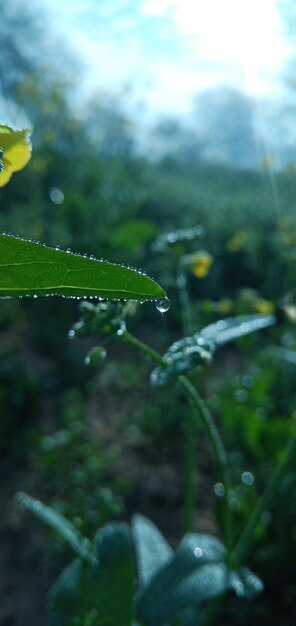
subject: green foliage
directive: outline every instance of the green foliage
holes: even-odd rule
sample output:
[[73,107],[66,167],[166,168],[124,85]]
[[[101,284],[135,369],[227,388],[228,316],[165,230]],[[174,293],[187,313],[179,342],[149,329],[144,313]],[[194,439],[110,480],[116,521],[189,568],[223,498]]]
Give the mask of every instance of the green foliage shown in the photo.
[[[40,391],[40,378],[33,369],[29,367],[19,349],[16,346],[10,345],[8,340],[1,348],[0,353],[0,410],[1,414],[0,431],[1,441],[0,446],[2,458],[5,459],[9,454],[15,459],[24,461],[26,457],[26,449],[30,444],[39,409]],[[12,315],[16,323],[18,313],[14,309],[7,311],[8,315]],[[6,327],[8,320],[4,321],[3,316],[1,321],[8,336],[8,330]],[[16,432],[19,434],[16,439]]]
[[[93,534],[94,529],[121,513],[125,476],[114,477],[114,457],[124,475],[124,464],[117,441],[112,452],[90,429],[88,433],[78,408],[93,409],[93,388],[97,389],[96,423],[106,413],[112,434],[116,400],[122,415],[119,433],[110,435],[117,438],[130,431],[136,432],[133,455],[148,454],[152,459],[164,449],[173,451],[167,462],[183,470],[184,433],[198,442],[198,486],[193,508],[203,513],[194,519],[194,528],[201,523],[215,523],[217,532],[223,533],[229,509],[234,525],[233,540],[239,540],[261,498],[274,465],[282,459],[287,440],[294,438],[295,383],[292,365],[279,365],[274,353],[255,358],[265,346],[264,334],[245,334],[274,324],[273,311],[287,310],[291,321],[295,315],[295,176],[291,171],[274,174],[281,202],[281,216],[275,213],[261,173],[221,167],[184,165],[172,158],[156,165],[133,157],[132,139],[119,114],[99,103],[85,125],[70,112],[65,88],[61,83],[44,81],[28,70],[18,83],[18,97],[35,126],[34,154],[27,169],[17,175],[19,184],[11,184],[1,190],[0,230],[73,249],[143,267],[169,290],[173,305],[167,321],[169,340],[164,336],[162,324],[154,324],[154,307],[139,307],[132,312],[130,304],[83,302],[80,306],[81,317],[69,335],[83,338],[82,348],[75,340],[66,347],[66,333],[76,316],[76,303],[54,300],[20,302],[19,312],[12,310],[10,324],[17,326],[16,338],[21,350],[29,352],[28,362],[2,347],[3,362],[0,372],[0,405],[2,413],[3,449],[21,449],[28,459],[38,453],[39,491],[46,488],[46,498],[54,504],[55,512],[42,508],[44,518],[61,523],[60,513],[72,520],[74,532]],[[140,587],[136,604],[143,625],[167,623],[194,626],[213,593],[220,594],[227,588],[244,597],[260,589],[260,582],[243,567],[234,572],[224,561],[224,547],[207,538],[206,560],[192,556],[192,546],[200,548],[205,539],[200,533],[183,542],[175,554],[152,523],[138,515],[132,522],[132,537],[137,559],[138,576],[128,574],[121,561],[121,539],[109,546],[114,566],[102,569],[77,559],[63,575],[52,595],[53,625],[121,623],[121,615],[131,624],[131,577]],[[260,624],[286,623],[295,606],[293,582],[295,575],[295,473],[293,465],[276,491],[276,502],[270,502],[257,524],[248,558],[251,566],[266,582],[266,593],[256,606],[238,601],[231,616],[216,623],[253,623],[258,612]],[[202,395],[208,398],[229,456],[231,481],[227,494],[220,476],[213,476],[203,434],[188,430],[187,418],[191,409],[180,402],[176,382],[180,374],[189,373],[195,381],[195,366]],[[132,367],[126,344],[112,352],[111,339],[127,339],[125,325],[130,313],[135,313],[132,323],[170,362],[159,366],[152,376],[170,383],[150,393],[138,361]],[[48,396],[65,398],[75,383],[83,393],[72,396],[71,411],[57,412],[54,425],[41,423],[41,433],[30,442],[20,436],[40,407],[46,416],[49,405]],[[205,248],[214,260],[210,273],[201,280],[186,269],[186,287],[191,313],[191,329],[186,331],[183,300],[180,296],[180,262],[202,252]],[[280,325],[266,334],[280,345],[290,363],[295,362],[295,332],[281,315]],[[43,377],[30,366],[31,353],[36,358],[36,337],[39,341],[38,358],[49,367]],[[201,366],[211,360],[218,346],[225,346],[216,354],[208,377]],[[101,370],[107,343],[113,363]],[[21,332],[17,324],[19,315],[31,321]],[[245,319],[219,320],[229,316],[248,315]],[[75,256],[75,263],[90,264],[90,260]],[[128,589],[118,580],[123,575],[128,577]],[[63,251],[54,251],[55,259],[65,258]],[[90,367],[83,370],[82,350]],[[134,482],[139,481],[136,466],[132,472]],[[101,403],[102,395],[109,395],[110,403]],[[238,338],[238,346],[223,345]],[[145,483],[139,487],[145,503]],[[231,601],[224,597],[222,611]],[[177,518],[171,525],[179,533]],[[113,539],[118,531],[107,528]],[[89,336],[101,345],[90,345]],[[212,509],[214,485],[215,515]],[[275,596],[280,607],[276,615]],[[49,248],[38,247],[43,255]],[[285,574],[281,585],[279,571]]]
[[[265,501],[267,506],[271,504],[275,492],[275,486],[267,488],[262,499],[251,499],[248,506],[240,506],[244,499],[241,491],[247,489],[249,474],[253,482],[253,475],[247,472],[242,473],[243,487],[232,489],[226,481],[225,468],[226,457],[219,438],[216,433],[214,423],[209,421],[210,417],[205,406],[202,402],[198,401],[197,408],[203,415],[202,422],[205,427],[223,478],[221,496],[227,496],[222,508],[224,518],[226,515],[225,510],[231,509],[233,519],[239,519],[235,512],[240,511],[244,517],[244,523],[236,527],[234,537],[240,541],[240,531],[246,539],[244,554],[250,547],[250,542],[257,540],[260,533],[261,520],[259,512]],[[251,315],[227,319],[208,326],[192,338],[186,338],[170,346],[171,362],[162,357],[163,364],[157,369],[164,371],[174,365],[174,354],[183,355],[186,362],[186,351],[192,349],[192,343],[197,345],[200,337],[203,343],[202,348],[207,347],[211,355],[217,347],[222,346],[227,342],[236,340],[249,334],[275,324],[276,318],[272,315]],[[188,590],[184,582],[180,582],[182,593],[172,584],[173,590],[170,589],[171,581],[168,582],[169,590],[166,597],[166,582],[160,577],[147,600],[145,608],[152,617],[148,624],[166,623],[170,617],[180,619],[189,624],[194,623],[197,618],[196,614],[203,602],[203,591],[199,599],[195,586],[191,587],[193,583],[189,577]],[[236,572],[237,575],[230,575],[224,562],[222,566],[216,567],[211,573],[211,580],[216,582],[211,587],[215,595],[221,593],[225,590],[224,583],[226,578],[230,587],[236,589],[238,593],[252,594],[252,585],[259,590],[260,582],[254,576],[243,570]],[[256,520],[252,532],[248,533],[248,516],[252,515],[252,509],[255,503],[254,513]],[[205,571],[200,576],[194,575],[194,584],[203,589]],[[162,617],[162,612],[167,605],[174,608],[170,609],[175,613],[169,617]],[[154,610],[152,600],[160,594],[159,607]],[[204,599],[211,597],[211,591],[206,589]],[[197,363],[191,363],[187,356],[187,365],[189,369]],[[140,613],[139,619],[145,623],[144,614]],[[149,355],[149,349],[143,345],[143,351]],[[150,354],[158,362],[160,355]],[[141,345],[132,341],[133,345],[141,349]],[[251,585],[250,589],[244,587],[247,581]],[[183,370],[175,372],[176,379]],[[160,590],[165,590],[162,597]],[[152,561],[152,568],[156,565]],[[176,567],[172,569],[176,572]]]
[[95,304],[88,301],[80,303],[81,318],[75,323],[70,331],[70,337],[78,336],[79,337],[95,337],[100,341],[112,338],[118,333],[123,332],[125,328],[125,318],[130,308],[129,304],[125,305],[121,303],[113,302],[104,302]]
[[40,519],[59,533],[68,543],[73,550],[83,559],[90,560],[90,549],[89,542],[83,538],[70,522],[59,513],[52,508],[47,506],[24,493],[20,492],[16,496],[16,500],[22,509],[26,509],[32,512]]
[[126,221],[123,225],[118,227],[110,236],[110,243],[115,249],[118,248],[126,249],[127,252],[131,251],[135,253],[137,252],[143,255],[145,244],[150,243],[154,238],[157,233],[157,228],[155,224],[147,220],[137,219],[139,220],[134,220]]
[[[120,457],[120,451],[116,451],[113,446],[107,446],[93,435],[93,429],[90,424],[86,423],[84,411],[85,401],[81,393],[76,389],[72,389],[64,393],[61,399],[61,407],[58,417],[59,429],[49,434],[35,434],[35,452],[38,462],[37,480],[36,489],[43,488],[46,484],[46,497],[51,504],[62,516],[72,520],[75,527],[78,531],[92,536],[96,529],[110,520],[121,516],[124,510],[123,497],[130,490],[130,482],[123,477],[117,475],[116,466]],[[63,551],[62,543],[55,542],[56,553]]]
[[203,603],[232,589],[239,597],[251,597],[262,591],[263,585],[259,579],[247,570],[243,569],[236,572],[228,568],[224,562],[225,550],[222,544],[216,539],[207,535],[197,535],[191,534],[184,537],[173,558],[157,572],[144,589],[139,591],[136,602],[136,611],[139,621],[148,626],[160,625],[170,623],[178,616],[181,624],[196,624],[201,616]]
[[165,293],[160,286],[143,274],[134,270],[103,261],[85,257],[61,250],[48,248],[39,244],[17,238],[9,235],[1,234],[0,239],[1,248],[0,265],[3,269],[1,276],[0,293],[1,297],[24,296],[57,295],[72,297],[87,297],[128,299],[142,300],[163,297]]
[[[289,370],[286,364],[277,361],[268,350],[253,361],[242,375],[232,376],[228,374],[224,381],[219,383],[212,405],[218,405],[224,427],[227,431],[229,441],[233,447],[239,447],[243,455],[242,459],[250,464],[253,469],[263,459],[276,462],[287,439],[293,436],[294,430],[295,390],[293,370]],[[242,465],[237,464],[237,470],[238,476]],[[259,473],[259,467],[255,470]]]
[[211,362],[212,356],[217,348],[228,342],[238,339],[248,334],[275,324],[276,320],[274,316],[256,316],[238,316],[234,318],[227,318],[219,321],[205,328],[191,337],[186,337],[171,345],[163,357],[163,364],[154,370],[151,375],[151,385],[158,386],[170,384],[182,374],[184,374],[195,368],[203,366]]
[[[263,586],[260,580],[247,569],[231,570],[224,563],[226,549],[216,538],[206,535],[190,534],[185,536],[175,554],[152,522],[141,516],[134,516],[131,533],[124,523],[108,524],[96,533],[92,545],[80,536],[69,523],[53,510],[34,500],[25,494],[19,494],[17,498],[20,504],[25,507],[59,532],[80,556],[62,572],[50,593],[50,613],[52,626],[96,625],[116,626],[119,622],[124,626],[131,626],[133,611],[137,621],[144,626],[175,624],[176,618],[182,626],[199,623],[204,603],[209,599],[233,590],[239,597],[253,597],[262,591]],[[133,602],[135,577],[139,581],[139,589]]]
[[139,584],[144,587],[153,577],[160,567],[164,566],[173,557],[173,552],[171,548],[154,524],[146,518],[140,515],[134,515],[132,522],[132,528],[135,544],[135,548],[137,557]]
[[93,553],[96,563],[90,564],[76,560],[63,572],[52,590],[50,596],[50,603],[51,625],[56,626],[92,625],[105,626],[114,626],[119,623],[123,626],[130,626],[132,617],[132,604],[134,573],[134,563],[130,533],[127,525],[114,523],[105,527],[97,533],[93,543]]

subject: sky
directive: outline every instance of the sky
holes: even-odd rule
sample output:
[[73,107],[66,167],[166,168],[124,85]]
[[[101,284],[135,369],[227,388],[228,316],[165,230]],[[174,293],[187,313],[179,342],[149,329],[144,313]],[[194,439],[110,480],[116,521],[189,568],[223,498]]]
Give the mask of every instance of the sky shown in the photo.
[[65,0],[44,0],[52,14],[53,27],[59,31],[82,61],[81,95],[97,91],[114,92],[125,91],[134,106],[152,113],[165,114],[186,114],[190,109],[193,97],[200,90],[219,85],[234,86],[252,95],[270,96],[278,90],[280,85],[280,73],[289,54],[289,47],[278,12],[287,0]]

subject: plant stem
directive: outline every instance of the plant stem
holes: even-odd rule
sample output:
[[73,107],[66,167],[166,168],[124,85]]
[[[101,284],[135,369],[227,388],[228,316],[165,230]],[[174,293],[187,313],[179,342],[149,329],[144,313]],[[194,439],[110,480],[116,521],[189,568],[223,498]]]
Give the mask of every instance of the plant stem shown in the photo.
[[179,294],[180,306],[181,313],[182,317],[183,331],[185,336],[190,335],[195,331],[193,331],[192,312],[191,303],[189,298],[187,281],[186,268],[182,262],[182,258],[181,258],[177,276],[177,280],[176,282]]
[[[196,423],[193,412],[189,412],[185,424],[185,483],[184,506],[184,526],[185,532],[191,531],[193,526],[194,504],[195,500],[194,487],[195,459],[196,441]],[[122,336],[125,341],[139,350],[151,359],[158,365],[166,365],[166,362],[161,355],[139,340],[127,331],[126,330]]]
[[184,509],[184,532],[191,532],[193,528],[194,509],[195,501],[195,490],[194,479],[196,455],[196,432],[197,430],[195,417],[193,411],[189,411],[185,424],[185,449],[186,453],[185,462],[185,486]]
[[293,457],[296,457],[296,436],[289,443],[280,462],[274,471],[269,482],[252,515],[230,557],[230,562],[232,567],[237,568],[242,563],[248,552],[254,538],[255,532],[263,512],[267,509],[275,495]]
[[[228,496],[230,488],[230,484],[227,459],[223,444],[218,431],[209,410],[195,388],[186,376],[179,376],[178,380],[190,405],[199,416],[199,420],[207,436],[211,448],[217,464],[220,479],[224,487],[224,505],[225,541],[229,555],[232,548],[232,526],[231,513],[228,502]],[[193,415],[189,415],[186,424],[186,474],[185,497],[185,529],[190,530],[192,526],[194,507],[194,461],[195,453],[196,423]],[[127,331],[125,331],[122,338],[137,349],[141,351],[158,365],[166,365],[166,362],[161,355],[139,340]]]
[[142,352],[158,365],[165,365],[166,362],[159,353],[154,350],[131,334],[127,331],[124,331],[122,338],[124,340],[128,343],[133,346],[137,349]]
[[[208,408],[188,378],[182,375],[178,380],[190,404],[198,415],[211,447],[218,469],[219,475],[225,491],[224,505],[225,535],[225,542],[228,549],[229,563],[233,568],[237,568],[244,560],[254,539],[255,532],[263,512],[267,509],[275,495],[292,459],[296,454],[296,436],[290,441],[280,462],[273,474],[251,517],[234,549],[230,552],[232,545],[232,523],[231,512],[229,508],[228,497],[230,489],[230,483],[227,459],[223,444],[218,431]],[[185,505],[185,530],[191,530],[192,522],[194,506],[194,457],[196,426],[191,414],[186,424],[186,451],[187,455],[186,472]],[[141,351],[159,365],[164,365],[165,361],[158,353],[126,331],[123,336],[126,341]]]
[[231,512],[229,508],[228,498],[230,489],[230,483],[227,459],[223,444],[218,431],[208,408],[200,396],[195,388],[186,376],[180,376],[179,381],[188,400],[197,414],[209,441],[217,466],[219,475],[225,491],[224,498],[224,524],[225,542],[229,555],[232,547],[232,521]]

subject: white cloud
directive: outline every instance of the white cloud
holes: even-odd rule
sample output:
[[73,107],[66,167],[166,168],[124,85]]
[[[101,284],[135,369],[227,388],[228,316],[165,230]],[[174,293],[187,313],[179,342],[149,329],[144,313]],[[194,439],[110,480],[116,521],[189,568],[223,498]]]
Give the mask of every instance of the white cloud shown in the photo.
[[65,0],[61,6],[59,0],[46,0],[49,5],[55,6],[63,27],[70,23],[68,36],[81,54],[88,72],[88,87],[92,80],[94,87],[116,89],[119,85],[128,81],[134,85],[134,89],[154,110],[183,111],[189,109],[192,96],[201,89],[223,83],[247,90],[251,93],[268,93],[273,89],[287,50],[276,7],[276,0],[102,0],[98,5],[96,0],[88,0],[82,20],[74,19],[76,6],[78,13],[84,8],[82,0]]
[[145,15],[153,17],[163,17],[174,4],[169,0],[143,0],[142,4],[140,8],[141,12]]
[[203,63],[209,67],[220,62],[219,73],[222,66],[222,73],[230,74],[228,70],[236,68],[233,83],[238,73],[245,89],[252,93],[265,93],[270,89],[275,77],[288,53],[288,47],[282,31],[275,0],[143,0],[141,6],[142,13],[150,17],[164,17],[170,27],[170,31],[174,30],[176,39],[183,44],[183,49],[191,66],[196,63],[196,68]]

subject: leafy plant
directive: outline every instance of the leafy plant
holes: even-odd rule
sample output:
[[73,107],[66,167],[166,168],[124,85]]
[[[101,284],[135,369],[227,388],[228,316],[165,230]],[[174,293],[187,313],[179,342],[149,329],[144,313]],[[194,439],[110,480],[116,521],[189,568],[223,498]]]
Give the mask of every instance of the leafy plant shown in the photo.
[[[175,553],[150,521],[137,515],[133,520],[131,529],[124,523],[108,524],[99,530],[92,541],[81,536],[80,532],[58,512],[21,493],[17,498],[23,508],[27,508],[61,534],[76,552],[77,558],[60,576],[50,595],[51,623],[55,626],[116,626],[119,622],[123,626],[197,626],[204,618],[203,608],[210,600],[232,590],[240,598],[252,598],[264,588],[257,576],[243,566],[256,540],[256,533],[263,513],[274,499],[278,489],[287,473],[296,450],[296,437],[292,438],[280,458],[276,468],[238,538],[234,530],[232,477],[222,437],[208,408],[189,376],[211,362],[218,348],[249,334],[274,325],[278,320],[273,314],[245,315],[220,320],[196,333],[188,290],[186,273],[189,268],[199,279],[205,277],[212,263],[212,256],[205,250],[185,254],[184,242],[201,237],[199,228],[176,232],[173,237],[160,237],[155,244],[160,251],[176,243],[179,247],[176,265],[177,285],[183,310],[183,321],[186,337],[172,344],[163,356],[129,332],[125,326],[130,305],[117,302],[86,303],[81,307],[82,317],[70,332],[70,336],[95,337],[101,344],[93,347],[87,358],[90,363],[101,363],[105,357],[105,344],[113,339],[124,341],[145,354],[155,365],[150,382],[155,388],[166,386],[186,398],[188,409],[185,417],[186,459],[186,481],[184,487],[184,525],[186,533]],[[0,293],[1,297],[53,295],[68,297],[125,300],[156,300],[158,309],[163,313],[170,307],[166,292],[149,277],[130,268],[48,247],[3,233],[0,238]],[[198,428],[202,428],[213,456],[222,499],[221,532],[223,543],[212,536],[192,533],[194,506],[195,441]],[[2,174],[9,173],[9,146],[0,135]],[[152,230],[144,231],[143,240],[151,236]],[[18,140],[10,128],[9,135]],[[134,595],[135,581],[138,589]]]
[[[211,536],[200,534],[185,535],[175,554],[152,521],[135,514],[130,530],[124,523],[111,523],[99,530],[91,543],[80,535],[69,523],[53,510],[21,492],[16,496],[19,503],[63,535],[78,557],[61,574],[50,593],[50,612],[51,622],[54,626],[95,624],[113,626],[119,623],[125,626],[131,626],[133,615],[138,624],[145,626],[162,626],[176,623],[186,626],[195,626],[200,622],[204,604],[210,599],[229,591],[236,593],[240,598],[252,598],[263,590],[262,582],[246,568],[240,568],[236,571],[225,565],[226,550],[222,543]],[[134,596],[134,589],[136,580],[138,589]]]
[[[166,372],[173,371],[173,377],[168,376],[165,380],[167,385],[177,380],[191,407],[192,414],[188,422],[189,432],[187,453],[189,462],[185,492],[185,528],[191,530],[194,501],[192,474],[194,469],[191,445],[195,438],[197,422],[203,427],[214,457],[224,496],[222,527],[225,542],[225,546],[213,537],[190,534],[185,536],[175,555],[150,522],[136,517],[133,523],[136,546],[139,590],[134,599],[134,616],[138,623],[144,626],[181,624],[185,626],[196,625],[202,617],[204,604],[227,591],[233,590],[240,597],[252,597],[264,589],[259,579],[242,565],[255,539],[255,534],[263,512],[269,506],[290,464],[296,449],[296,438],[292,440],[236,544],[233,544],[233,518],[231,508],[231,481],[227,458],[222,441],[209,410],[188,378],[182,373],[203,364],[204,359],[199,357],[197,361],[191,359],[191,349],[196,346],[198,354],[206,347],[212,355],[218,346],[275,323],[274,316],[244,316],[211,325],[199,334],[174,344],[164,358],[134,337],[125,329],[115,335],[118,339],[124,340],[143,352],[161,368],[162,382]],[[114,590],[120,609],[126,617],[126,624],[131,624],[130,593],[126,592],[128,606],[122,607],[122,598],[117,590],[117,573],[130,562],[128,572],[132,566],[132,557],[127,557],[125,548],[123,562],[119,562],[122,542],[127,545],[128,528],[112,524],[100,530],[86,559],[89,564],[76,560],[61,576],[51,595],[53,624],[73,624],[97,623],[102,612],[102,623],[115,624],[118,617],[115,600],[111,611],[105,589],[112,589],[114,575]],[[26,496],[20,495],[21,503],[56,528],[63,523],[60,517],[52,516],[49,510]],[[105,573],[100,571],[100,554],[97,547],[98,537],[104,556],[101,563],[103,567],[111,562],[116,571],[109,572],[109,583],[105,578]],[[183,357],[181,371],[176,366],[175,354]],[[61,532],[66,536],[69,531],[67,520]],[[69,540],[74,545],[77,538],[70,533]],[[81,546],[75,550],[81,557]],[[108,550],[103,547],[108,539]],[[154,373],[152,380],[159,376]]]
[[[60,295],[70,297],[85,297],[110,298],[144,300],[165,297],[165,291],[145,274],[132,269],[95,259],[73,254],[70,250],[62,251],[57,248],[51,249],[43,245],[6,234],[0,234],[0,267],[6,270],[1,272],[0,296],[4,297],[52,295]],[[1,169],[0,174],[0,186],[5,185],[10,179],[13,172],[22,169],[29,161],[31,154],[31,147],[28,131],[15,131],[6,126],[0,126]]]
[[[122,495],[129,491],[129,481],[120,477],[116,471],[116,465],[119,461],[119,453],[107,447],[93,435],[90,425],[86,423],[84,411],[85,402],[81,393],[75,388],[62,395],[62,412],[59,418],[59,429],[49,434],[35,436],[35,444],[40,443],[36,450],[38,457],[38,476],[35,490],[39,489],[39,484],[46,485],[46,498],[56,510],[64,516],[72,520],[75,527],[85,534],[92,535],[97,528],[108,521],[122,516],[124,507]],[[57,551],[63,549],[62,543],[56,545]],[[90,367],[98,367],[97,363]],[[108,476],[108,485],[105,484]]]

